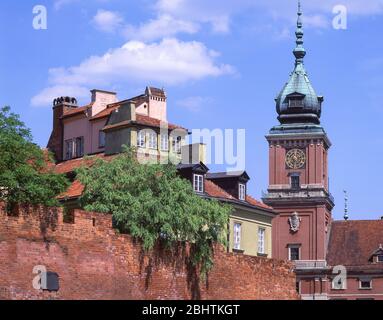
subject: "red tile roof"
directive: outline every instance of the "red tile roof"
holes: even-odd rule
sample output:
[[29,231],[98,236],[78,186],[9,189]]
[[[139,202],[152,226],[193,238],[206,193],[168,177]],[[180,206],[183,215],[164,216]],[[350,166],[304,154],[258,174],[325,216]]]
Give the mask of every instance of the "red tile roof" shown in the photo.
[[[128,126],[137,124],[139,125],[157,128],[161,128],[161,124],[165,124],[165,122],[162,122],[161,120],[143,115],[137,114],[136,117],[136,121],[127,120],[114,124],[108,125],[103,129],[106,130],[111,129]],[[169,123],[166,123],[167,124],[169,130],[181,129],[186,131],[188,130],[178,125],[173,124]]]
[[[330,266],[342,265],[347,266],[361,266],[372,265],[369,261],[372,254],[379,248],[380,244],[383,244],[383,220],[360,220],[358,221],[334,221],[331,226],[329,243],[328,248],[327,261]],[[383,271],[383,264],[376,266]]]
[[58,199],[61,200],[70,199],[74,199],[79,198],[82,194],[84,190],[84,186],[77,180],[75,180],[69,187],[65,192],[58,196]]
[[273,208],[269,206],[268,206],[262,202],[257,200],[252,197],[248,195],[247,194],[246,201],[252,205],[264,208],[264,209],[273,210]]
[[96,120],[108,117],[113,111],[117,109],[120,105],[110,105],[105,109],[100,112],[91,118],[90,120]]
[[230,200],[234,200],[236,199],[217,185],[211,181],[207,180],[205,180],[205,191],[209,196],[217,198],[229,199]]
[[72,172],[76,169],[81,167],[83,165],[87,166],[91,166],[97,159],[105,159],[112,158],[112,156],[106,156],[106,155],[102,153],[84,158],[81,158],[70,160],[63,162],[60,163],[55,166],[54,171],[58,174],[64,174]]
[[[205,182],[205,193],[211,197],[229,200],[237,202],[238,204],[243,203],[237,199],[224,190],[212,181],[206,179]],[[270,207],[257,200],[250,196],[247,196],[246,200],[247,204],[263,209],[270,210],[268,211],[273,211],[273,208]]]
[[92,105],[91,104],[89,105],[77,108],[72,109],[64,113],[64,115],[62,117],[63,119],[78,115],[87,113],[85,112],[90,109]]

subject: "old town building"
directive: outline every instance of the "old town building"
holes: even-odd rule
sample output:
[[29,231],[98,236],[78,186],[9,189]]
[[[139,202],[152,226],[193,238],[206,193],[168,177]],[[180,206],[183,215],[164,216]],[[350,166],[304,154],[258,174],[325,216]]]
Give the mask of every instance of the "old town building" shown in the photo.
[[247,184],[250,179],[246,172],[226,173],[209,173],[209,169],[206,165],[206,146],[201,144],[186,145],[186,137],[189,133],[187,129],[167,122],[167,98],[164,90],[151,87],[147,87],[144,94],[127,100],[117,101],[116,93],[100,90],[92,90],[92,103],[78,108],[76,98],[58,98],[53,101],[53,130],[47,148],[54,153],[57,161],[55,168],[56,172],[65,174],[73,181],[69,189],[59,197],[68,209],[79,208],[78,200],[84,188],[76,178],[75,169],[84,164],[91,166],[96,158],[109,159],[123,151],[123,145],[136,148],[138,157],[147,160],[171,161],[176,164],[179,174],[190,181],[196,194],[207,199],[213,199],[232,205],[234,209],[228,222],[228,251],[248,255],[272,258],[272,220],[275,216],[274,210],[260,201],[256,200],[247,193]]
[[299,2],[298,18],[296,34],[295,67],[289,79],[276,99],[276,105],[280,124],[272,128],[266,138],[269,144],[269,186],[263,200],[279,214],[273,221],[273,258],[294,260],[297,277],[297,288],[303,299],[383,299],[383,247],[383,221],[333,221],[332,212],[334,201],[329,189],[328,174],[328,154],[331,143],[320,121],[324,98],[317,95],[310,82],[304,65],[305,49],[303,45],[303,29],[301,8]]

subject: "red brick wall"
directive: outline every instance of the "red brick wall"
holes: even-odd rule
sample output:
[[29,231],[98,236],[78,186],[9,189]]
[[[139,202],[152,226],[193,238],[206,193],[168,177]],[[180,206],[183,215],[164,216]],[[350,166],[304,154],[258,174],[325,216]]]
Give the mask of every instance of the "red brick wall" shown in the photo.
[[[0,299],[199,299],[297,299],[295,291],[295,277],[290,264],[280,261],[245,256],[226,253],[222,248],[215,248],[215,265],[206,280],[200,280],[193,268],[187,265],[187,249],[178,249],[178,252],[171,254],[158,249],[149,254],[143,253],[139,244],[126,235],[120,235],[111,228],[111,217],[95,213],[75,211],[75,224],[64,223],[62,209],[21,209],[18,217],[10,217],[5,214],[4,209],[0,204]],[[50,271],[59,273],[60,280],[60,290],[56,293],[50,293],[33,289],[32,281],[35,276],[32,272],[35,265],[44,265]]]

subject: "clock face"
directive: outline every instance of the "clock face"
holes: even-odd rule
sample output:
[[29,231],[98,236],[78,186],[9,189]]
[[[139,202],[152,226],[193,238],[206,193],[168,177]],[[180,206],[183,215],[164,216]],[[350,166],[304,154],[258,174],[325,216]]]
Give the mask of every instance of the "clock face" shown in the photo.
[[304,152],[302,150],[298,149],[291,149],[286,155],[286,165],[291,169],[300,169],[305,165],[306,161],[306,156]]

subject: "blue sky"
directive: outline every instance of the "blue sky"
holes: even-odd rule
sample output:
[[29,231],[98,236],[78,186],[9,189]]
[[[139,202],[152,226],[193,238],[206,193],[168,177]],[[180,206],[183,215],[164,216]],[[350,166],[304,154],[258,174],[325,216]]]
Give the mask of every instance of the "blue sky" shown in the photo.
[[[63,95],[75,95],[85,105],[89,100],[88,90],[95,88],[116,90],[121,99],[140,94],[147,84],[166,88],[169,98],[169,121],[191,128],[246,129],[246,164],[248,172],[252,178],[250,192],[259,198],[262,190],[267,190],[268,174],[268,147],[264,136],[273,125],[277,124],[274,99],[286,81],[293,68],[293,55],[296,14],[296,0],[274,0],[151,0],[136,1],[124,0],[92,0],[0,1],[0,37],[2,45],[0,52],[0,105],[11,105],[31,129],[37,143],[45,147],[52,125],[51,97]],[[383,215],[383,208],[381,203],[383,174],[381,168],[383,153],[383,136],[381,127],[383,112],[383,43],[381,34],[383,30],[383,0],[303,0],[306,57],[305,64],[317,93],[325,95],[322,122],[334,144],[330,152],[330,179],[331,191],[336,199],[335,218],[341,218],[343,213],[343,190],[347,188],[350,198],[349,205],[351,219],[375,219]],[[32,26],[32,8],[38,4],[45,5],[48,13],[48,30],[35,30]],[[348,10],[347,30],[337,30],[332,27],[333,7],[342,3]]]

